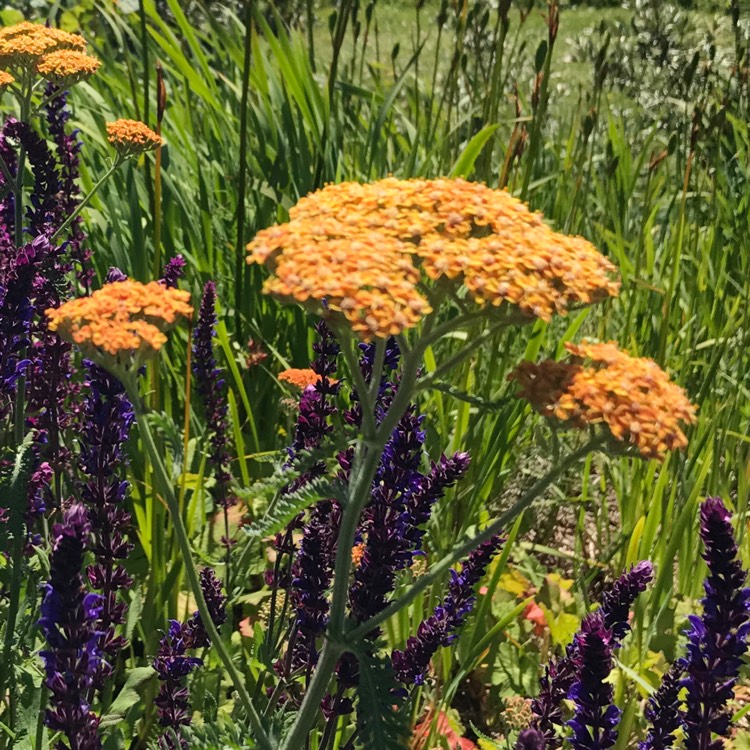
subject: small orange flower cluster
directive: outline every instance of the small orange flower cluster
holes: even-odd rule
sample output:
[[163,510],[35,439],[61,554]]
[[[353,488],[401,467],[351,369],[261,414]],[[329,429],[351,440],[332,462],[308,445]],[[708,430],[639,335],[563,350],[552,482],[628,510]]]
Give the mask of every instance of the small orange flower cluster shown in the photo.
[[68,87],[84,80],[96,73],[101,64],[98,59],[83,52],[74,50],[61,50],[44,55],[36,66],[38,74],[60,87]]
[[106,365],[114,362],[126,366],[138,365],[158,352],[167,340],[165,332],[175,325],[181,317],[189,317],[192,313],[188,292],[167,287],[157,282],[145,284],[131,280],[109,283],[88,297],[78,298],[46,311],[50,329],[57,332],[62,338],[78,345],[86,356]]
[[111,123],[107,123],[106,127],[109,141],[120,154],[125,157],[131,156],[155,149],[165,143],[161,137],[141,122],[127,119],[120,119]]
[[15,78],[10,74],[4,71],[0,71],[0,92],[4,91],[5,89],[15,81]]
[[405,180],[389,178],[369,184],[349,183],[328,186],[302,199],[290,212],[290,222],[261,231],[248,246],[248,262],[264,263],[273,273],[264,286],[266,293],[341,314],[365,340],[396,334],[416,325],[431,309],[422,289],[425,281],[464,287],[479,307],[513,305],[526,317],[548,319],[555,313],[564,313],[571,307],[591,304],[618,293],[619,283],[614,279],[615,267],[584,239],[557,234],[523,204],[508,193],[459,179]]
[[[524,362],[509,376],[521,386],[520,395],[545,417],[571,423],[580,429],[590,425],[604,424],[615,439],[633,446],[645,458],[662,459],[667,451],[686,447],[687,440],[681,425],[696,422],[695,410],[682,388],[671,382],[667,374],[651,359],[630,357],[613,343],[585,343],[578,345],[568,343],[565,348],[580,361],[566,362],[545,361],[540,364]],[[585,366],[581,360],[590,362]]]
[[320,376],[313,370],[308,368],[304,369],[291,368],[281,372],[278,376],[279,381],[288,383],[293,386],[301,390],[305,390],[309,386],[314,385],[320,380]]
[[0,29],[0,66],[4,67],[13,66],[32,69],[39,64],[46,55],[62,50],[77,50],[81,52],[85,51],[86,43],[83,37],[76,34],[72,34],[40,24],[28,22],[23,22]]

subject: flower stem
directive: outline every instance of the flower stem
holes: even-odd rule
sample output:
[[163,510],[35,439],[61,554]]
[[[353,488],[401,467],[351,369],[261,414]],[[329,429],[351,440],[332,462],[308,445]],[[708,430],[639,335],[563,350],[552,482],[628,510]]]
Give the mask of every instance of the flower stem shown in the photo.
[[130,400],[133,404],[141,437],[151,460],[154,474],[159,483],[173,522],[175,534],[185,565],[187,579],[196,601],[201,620],[232,682],[253,729],[258,747],[262,750],[273,750],[273,745],[262,724],[260,717],[253,704],[242,677],[233,662],[210,615],[195,567],[186,528],[181,516],[178,501],[170,481],[162,458],[158,451],[135,382],[125,382]]
[[96,194],[104,183],[124,161],[123,157],[118,156],[107,171],[104,174],[94,185],[91,190],[81,201],[75,209],[52,235],[50,238],[50,243],[58,237],[71,225]]
[[438,562],[430,565],[430,571],[420,578],[385,609],[346,634],[347,641],[359,641],[386,620],[409,604],[425,589],[444,575],[450,567],[473,551],[476,547],[502,531],[537,499],[545,489],[588,454],[598,449],[603,441],[603,437],[596,435],[577,450],[570,454],[526,492],[519,501],[506,511],[476,536],[464,542],[446,555]]

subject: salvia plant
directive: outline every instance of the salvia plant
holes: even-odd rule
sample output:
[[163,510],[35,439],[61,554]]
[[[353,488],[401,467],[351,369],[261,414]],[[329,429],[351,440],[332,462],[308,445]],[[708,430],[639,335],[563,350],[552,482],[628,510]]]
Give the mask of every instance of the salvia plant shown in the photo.
[[[510,193],[453,177],[332,184],[305,197],[289,210],[289,221],[260,231],[248,246],[247,263],[265,268],[264,291],[279,303],[299,305],[316,319],[310,369],[287,369],[277,378],[295,394],[289,447],[263,479],[251,485],[243,471],[242,431],[227,369],[215,341],[221,330],[219,286],[209,279],[193,302],[181,255],[170,259],[151,281],[138,281],[114,267],[98,282],[81,214],[107,179],[127,162],[138,166],[165,145],[160,134],[140,121],[122,119],[105,125],[112,161],[85,196],[80,192],[81,137],[70,125],[67,90],[95,75],[99,65],[81,36],[25,22],[0,29],[0,90],[11,104],[0,133],[0,515],[3,627],[0,697],[0,746],[81,750],[115,747],[185,748],[207,742],[222,722],[233,721],[232,744],[271,750],[408,747],[414,712],[426,691],[440,690],[434,664],[458,638],[477,603],[486,571],[496,568],[519,519],[546,490],[594,453],[658,461],[686,446],[696,411],[684,392],[653,360],[631,356],[612,342],[566,342],[567,359],[520,363],[509,378],[518,395],[558,429],[578,430],[545,474],[440,556],[431,541],[431,525],[479,457],[457,450],[428,454],[429,415],[421,395],[484,346],[501,346],[512,330],[604,302],[618,295],[617,268],[587,240],[558,233]],[[747,645],[749,596],[727,505],[712,497],[700,507],[700,531],[708,573],[701,613],[690,617],[684,652],[644,704],[648,727],[639,747],[720,749],[730,729],[730,700]],[[631,610],[654,576],[645,560],[625,571],[603,594],[563,653],[550,659],[530,706],[530,721],[508,740],[518,748],[605,749],[616,744],[621,716],[610,677],[630,628]],[[156,408],[160,353],[185,348],[185,425],[182,433]],[[191,412],[206,419],[200,480],[209,488],[204,507],[185,500]],[[237,628],[251,559],[261,559],[267,605],[241,638]],[[415,601],[427,602],[422,621],[400,638],[391,626]],[[144,600],[132,594],[139,579],[152,578],[167,592]],[[146,513],[135,497],[146,497],[153,537],[147,545],[132,515]],[[205,542],[203,518],[215,508],[221,529]],[[230,520],[240,502],[252,509],[239,533]],[[158,568],[167,544],[177,551],[164,578]],[[158,625],[154,634],[137,627],[145,615]],[[137,484],[129,466],[146,466]]]

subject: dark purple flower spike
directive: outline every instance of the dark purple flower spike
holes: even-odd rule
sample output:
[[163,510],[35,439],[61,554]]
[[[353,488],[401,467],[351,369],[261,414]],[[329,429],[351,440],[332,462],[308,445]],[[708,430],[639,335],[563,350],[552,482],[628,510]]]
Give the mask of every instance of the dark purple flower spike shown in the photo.
[[[532,711],[535,717],[534,726],[544,734],[548,749],[554,750],[562,745],[555,729],[564,725],[563,709],[562,705],[576,678],[576,669],[575,662],[578,644],[578,635],[567,648],[565,656],[559,659],[553,659],[547,667],[541,681],[541,689],[539,694],[532,702]],[[653,578],[653,565],[647,561],[641,561],[626,572],[606,590],[602,597],[601,607],[597,612],[603,619],[605,628],[611,631],[614,649],[619,647],[620,642],[629,631],[628,619],[630,610],[638,595],[644,591]]]
[[687,675],[681,684],[687,688],[686,709],[683,714],[686,750],[719,750],[725,746],[722,738],[728,735],[731,717],[727,704],[732,697],[750,631],[750,589],[745,587],[747,575],[738,558],[738,550],[731,522],[731,514],[719,497],[705,499],[700,512],[700,534],[705,549],[703,557],[708,567],[708,576],[704,582],[703,615],[691,615],[688,636],[687,654],[682,663]]
[[644,714],[649,723],[649,729],[646,739],[638,744],[639,750],[671,750],[675,742],[675,734],[682,724],[681,720],[679,695],[681,688],[681,679],[683,672],[682,664],[678,662],[671,667],[664,675],[659,689],[650,697]]
[[[169,629],[160,642],[158,653],[153,662],[153,666],[161,683],[159,692],[154,702],[158,709],[159,724],[168,730],[159,738],[159,747],[165,750],[182,750],[189,746],[179,729],[191,723],[191,714],[189,708],[189,692],[184,680],[193,670],[203,664],[201,659],[190,655],[188,651],[210,647],[210,639],[198,611],[187,622],[171,621]],[[210,568],[204,568],[200,574],[201,587],[212,620],[217,627],[226,621],[226,598],[223,593],[221,583]]]
[[585,618],[577,638],[577,646],[575,658],[576,678],[568,697],[575,701],[575,716],[567,725],[574,731],[570,742],[574,750],[605,750],[615,744],[617,736],[616,729],[621,713],[613,703],[613,687],[607,681],[612,669],[614,642],[612,630],[606,627],[604,617],[598,612]]
[[434,611],[432,616],[421,623],[416,636],[409,638],[404,651],[394,650],[392,657],[394,669],[398,679],[405,684],[423,684],[431,658],[441,646],[448,646],[457,636],[455,632],[462,624],[475,603],[474,587],[481,579],[487,567],[503,542],[502,537],[496,536],[479,546],[466,560],[460,573],[451,569],[451,580],[447,597]]
[[85,507],[81,505],[73,505],[64,514],[62,523],[54,525],[52,551],[50,562],[51,578],[45,589],[39,624],[48,644],[46,650],[40,652],[45,668],[45,685],[50,691],[49,707],[45,716],[46,725],[64,736],[56,745],[57,750],[97,750],[102,746],[98,731],[99,719],[92,711],[87,698],[100,668],[99,635],[95,628],[100,612],[101,596],[86,592],[82,575],[85,550],[89,544],[90,526]]

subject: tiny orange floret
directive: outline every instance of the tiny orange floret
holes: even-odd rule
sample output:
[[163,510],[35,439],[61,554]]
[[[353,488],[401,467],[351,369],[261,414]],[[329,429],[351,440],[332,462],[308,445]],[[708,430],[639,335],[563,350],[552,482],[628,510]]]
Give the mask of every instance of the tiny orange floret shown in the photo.
[[309,368],[302,369],[294,368],[290,368],[281,372],[278,376],[279,382],[285,382],[301,390],[302,390],[319,382],[321,378],[315,371]]
[[615,440],[631,446],[643,457],[662,460],[667,451],[684,448],[688,442],[682,426],[696,423],[696,409],[679,386],[651,359],[632,357],[612,343],[583,343],[578,345],[567,342],[566,349],[576,358],[569,362],[545,361],[539,364],[522,362],[509,377],[520,385],[519,395],[526,400],[545,417],[582,428],[592,425],[603,425]]
[[78,345],[86,355],[105,363],[114,358],[119,364],[139,363],[157,354],[167,340],[166,332],[182,318],[191,316],[193,310],[189,303],[189,292],[166,287],[156,281],[145,284],[131,280],[109,283],[88,297],[73,299],[56,308],[46,310],[50,330],[55,331],[64,339]]
[[131,156],[155,149],[164,144],[164,139],[142,122],[128,119],[120,119],[106,125],[108,140],[122,156]]
[[56,84],[69,86],[79,82],[93,75],[102,64],[98,59],[83,52],[75,50],[63,49],[44,55],[37,64],[36,69],[41,76]]
[[283,301],[298,302],[327,316],[340,315],[364,341],[396,335],[417,325],[431,310],[424,290],[431,285],[462,287],[479,308],[513,307],[520,318],[549,320],[551,316],[616,295],[619,289],[615,267],[585,239],[558,234],[545,224],[540,216],[507,192],[459,179],[403,180],[388,178],[367,185],[353,182],[330,185],[301,199],[290,211],[289,222],[261,231],[248,246],[248,263],[262,263],[272,272],[263,289]]

